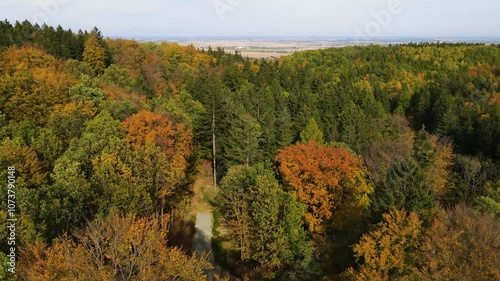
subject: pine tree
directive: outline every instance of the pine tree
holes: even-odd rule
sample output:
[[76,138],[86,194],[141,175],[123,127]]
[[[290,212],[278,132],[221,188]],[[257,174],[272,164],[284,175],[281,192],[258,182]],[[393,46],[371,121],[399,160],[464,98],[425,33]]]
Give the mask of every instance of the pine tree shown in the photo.
[[323,133],[319,127],[318,126],[315,119],[311,118],[308,123],[306,127],[300,134],[301,143],[306,143],[312,140],[317,142],[318,143],[323,144],[324,142]]
[[0,50],[9,46],[13,44],[12,25],[6,20],[4,21],[0,21]]
[[229,122],[230,120],[230,126],[227,133],[228,137],[224,147],[225,155],[229,165],[240,164],[245,164],[249,166],[257,162],[260,156],[259,145],[261,134],[261,127],[255,118],[254,118],[240,105],[233,104],[231,107]]
[[278,149],[280,149],[288,146],[292,143],[294,139],[294,135],[292,129],[292,121],[290,112],[286,98],[283,93],[275,93],[275,108],[275,119],[276,141],[276,145]]
[[376,189],[372,203],[372,210],[374,210],[376,218],[380,219],[382,214],[388,212],[393,208],[399,209],[404,208],[409,211],[415,212],[420,215],[422,219],[428,223],[430,222],[430,210],[434,207],[435,203],[429,186],[427,185],[427,181],[424,173],[416,161],[410,158],[394,166],[388,173],[385,182]]
[[227,101],[230,94],[229,90],[223,84],[219,76],[210,72],[206,68],[201,68],[199,76],[189,87],[189,92],[192,93],[194,98],[201,102],[205,110],[204,114],[200,116],[198,124],[195,124],[194,133],[195,131],[195,139],[201,146],[202,152],[211,156],[213,162],[214,184],[216,187],[217,179],[225,173],[228,167],[224,161],[224,153],[223,149],[227,136],[226,132],[229,125],[227,122],[227,116],[228,112]]

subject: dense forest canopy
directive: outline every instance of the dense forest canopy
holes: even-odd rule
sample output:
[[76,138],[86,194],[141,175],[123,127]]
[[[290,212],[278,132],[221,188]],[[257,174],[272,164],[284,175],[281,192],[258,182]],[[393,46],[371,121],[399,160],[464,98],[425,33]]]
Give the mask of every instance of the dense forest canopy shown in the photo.
[[[131,40],[104,38],[98,28],[86,32],[5,21],[0,22],[0,176],[6,180],[15,166],[17,211],[18,280],[207,280],[208,260],[167,244],[170,228],[182,216],[201,162],[212,162],[217,193],[210,200],[225,227],[224,246],[217,250],[216,260],[235,276],[255,280],[459,280],[500,280],[500,45],[424,43],[389,46],[356,46],[301,52],[275,60],[253,60],[219,49],[198,50],[191,46],[163,43],[141,43]],[[0,279],[16,280],[4,267],[10,247],[3,231],[0,244],[2,265]],[[0,220],[6,225],[7,199],[0,202]],[[8,185],[1,184],[2,192],[7,197]]]

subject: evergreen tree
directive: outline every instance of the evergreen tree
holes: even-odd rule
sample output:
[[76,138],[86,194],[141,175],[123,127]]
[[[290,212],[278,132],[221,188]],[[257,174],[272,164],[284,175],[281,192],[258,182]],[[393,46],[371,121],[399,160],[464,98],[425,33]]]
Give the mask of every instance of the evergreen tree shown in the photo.
[[286,147],[292,143],[295,137],[292,128],[293,124],[287,101],[285,95],[281,92],[277,92],[275,95],[276,102],[275,117],[276,144],[278,149]]
[[223,175],[228,168],[227,163],[224,163],[224,148],[227,137],[226,131],[229,126],[228,121],[228,109],[227,102],[230,95],[230,91],[223,84],[219,76],[202,67],[198,79],[194,80],[192,85],[189,85],[189,91],[203,106],[205,110],[198,120],[198,124],[194,124],[195,140],[201,145],[202,153],[208,156],[213,161],[214,185],[216,185],[217,179]]
[[13,39],[12,28],[13,28],[9,21],[5,20],[6,21],[0,21],[0,51],[9,46],[13,44]]
[[370,125],[370,120],[360,108],[352,102],[346,105],[344,110],[340,114],[339,118],[340,124],[339,128],[340,140],[345,143],[354,150],[359,153],[363,150],[367,142],[373,138],[374,134],[373,129],[374,126]]
[[322,144],[324,143],[323,133],[319,127],[318,126],[315,119],[311,118],[308,123],[305,129],[300,133],[300,137],[301,143],[306,143],[312,140],[312,141],[316,141],[317,143]]
[[378,221],[382,214],[389,212],[392,208],[401,209],[403,208],[409,211],[418,213],[426,223],[431,223],[430,213],[435,204],[430,188],[426,183],[426,178],[424,173],[416,161],[410,158],[394,166],[388,173],[385,182],[378,187],[375,191],[372,202],[372,209]]
[[413,158],[418,162],[420,166],[424,167],[430,164],[434,153],[434,149],[430,140],[430,135],[426,132],[424,127],[416,134],[415,139],[413,155]]
[[252,165],[259,161],[260,156],[259,143],[261,135],[261,127],[255,118],[254,118],[241,107],[243,106],[234,104],[230,106],[229,121],[230,123],[227,132],[227,140],[224,146],[225,157],[229,166],[237,164],[245,164],[248,166]]
[[271,86],[267,86],[265,87],[260,87],[257,91],[255,96],[256,102],[256,110],[253,111],[258,114],[252,114],[257,120],[261,126],[262,132],[262,136],[260,139],[260,145],[262,152],[267,159],[272,159],[275,155],[277,149],[276,140],[277,129],[276,126],[276,107],[275,103],[274,92]]

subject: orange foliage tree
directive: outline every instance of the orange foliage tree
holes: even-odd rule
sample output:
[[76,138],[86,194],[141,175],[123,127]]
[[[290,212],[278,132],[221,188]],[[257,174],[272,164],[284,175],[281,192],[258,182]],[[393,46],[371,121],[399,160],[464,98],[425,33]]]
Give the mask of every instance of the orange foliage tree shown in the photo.
[[127,136],[127,140],[133,145],[139,145],[144,146],[148,141],[153,143],[160,147],[165,154],[172,160],[175,167],[184,171],[188,164],[187,160],[191,154],[192,132],[186,125],[181,123],[177,124],[163,114],[146,111],[142,111],[126,119],[123,123]]
[[310,230],[314,232],[320,232],[324,230],[321,223],[325,220],[334,218],[334,225],[344,221],[344,217],[360,215],[369,204],[368,195],[373,192],[373,187],[366,182],[366,170],[361,159],[351,154],[344,148],[332,148],[321,145],[314,141],[303,144],[293,145],[280,150],[276,159],[279,163],[279,169],[284,180],[300,203],[307,205],[307,212],[305,218]]
[[136,159],[134,166],[135,174],[139,174],[139,181],[147,186],[154,199],[159,201],[155,208],[163,210],[167,200],[176,187],[180,187],[186,180],[186,172],[189,165],[189,158],[191,154],[192,132],[185,124],[179,123],[175,123],[169,118],[163,114],[146,111],[142,111],[124,120],[123,125],[126,133],[126,137],[130,144],[134,147]]

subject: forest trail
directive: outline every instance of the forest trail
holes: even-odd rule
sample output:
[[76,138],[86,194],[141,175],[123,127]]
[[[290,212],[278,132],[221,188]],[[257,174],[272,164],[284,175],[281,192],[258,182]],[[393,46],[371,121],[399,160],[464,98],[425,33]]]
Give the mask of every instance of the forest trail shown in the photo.
[[210,253],[210,262],[214,262],[211,245],[213,221],[212,208],[206,199],[209,194],[214,191],[212,180],[211,167],[208,161],[202,164],[196,180],[193,186],[193,193],[192,208],[193,214],[196,218],[195,225],[195,233],[193,239],[192,249],[197,255],[201,255],[204,253]]
[[[197,178],[193,186],[193,198],[191,207],[192,211],[192,215],[196,217],[195,226],[195,231],[192,243],[192,249],[194,253],[199,256],[209,254],[208,258],[211,263],[216,266],[211,244],[212,240],[213,219],[212,210],[212,206],[208,203],[206,199],[215,189],[212,183],[212,174],[210,162],[207,161],[201,165]],[[213,272],[207,272],[209,281],[213,275]]]
[[211,253],[209,257],[210,262],[214,263],[214,258],[212,252],[211,242],[212,236],[212,224],[213,220],[212,217],[212,213],[198,213],[196,218],[195,233],[193,240],[193,248],[194,252],[198,255],[202,255],[207,253]]

